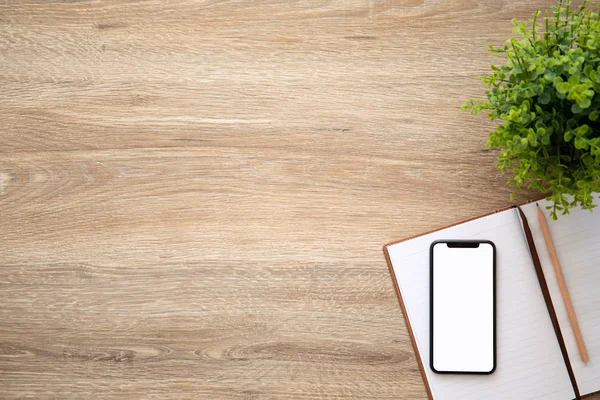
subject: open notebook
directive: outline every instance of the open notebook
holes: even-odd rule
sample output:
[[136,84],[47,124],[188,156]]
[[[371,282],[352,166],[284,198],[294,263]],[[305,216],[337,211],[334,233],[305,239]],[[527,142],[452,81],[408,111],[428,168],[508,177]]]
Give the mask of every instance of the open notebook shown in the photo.
[[[405,240],[386,245],[384,249],[417,356],[429,397],[436,400],[455,399],[550,399],[562,400],[575,398],[575,394],[543,296],[517,209],[511,208]],[[429,245],[437,239],[487,239],[495,243],[497,250],[496,284],[497,288],[497,369],[492,375],[442,375],[432,372],[429,366]],[[583,396],[600,390],[600,207],[593,212],[576,209],[554,221],[548,215],[545,201],[538,201],[539,205],[546,214],[551,233],[590,358],[587,364],[582,363],[536,214],[535,202],[521,206],[528,220],[566,346],[579,391]]]

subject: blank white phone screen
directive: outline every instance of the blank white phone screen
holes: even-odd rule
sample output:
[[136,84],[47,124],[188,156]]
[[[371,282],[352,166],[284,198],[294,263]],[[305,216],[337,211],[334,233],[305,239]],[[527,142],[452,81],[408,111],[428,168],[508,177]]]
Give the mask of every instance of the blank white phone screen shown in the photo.
[[431,254],[432,259],[431,270],[432,295],[431,342],[432,347],[431,368],[437,372],[458,372],[491,373],[495,368],[494,351],[494,261],[495,253],[494,246],[488,242],[471,243],[468,248],[460,242],[433,243]]

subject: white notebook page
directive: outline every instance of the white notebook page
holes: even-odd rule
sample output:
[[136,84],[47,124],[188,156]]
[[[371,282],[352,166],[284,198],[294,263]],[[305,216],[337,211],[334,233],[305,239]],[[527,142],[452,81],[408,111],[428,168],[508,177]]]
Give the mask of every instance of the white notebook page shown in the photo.
[[[433,397],[437,400],[454,399],[466,400],[473,399],[554,399],[558,400],[573,399],[574,395],[539,285],[516,210],[512,209],[386,247],[394,270],[423,364]],[[437,239],[487,239],[495,243],[497,250],[497,369],[492,375],[444,375],[433,373],[429,366],[429,245]]]
[[571,210],[571,215],[559,216],[557,221],[552,220],[545,206],[551,203],[544,201],[538,202],[546,217],[553,241],[578,320],[590,359],[587,364],[582,362],[581,358],[558,285],[553,267],[543,237],[537,217],[535,204],[528,204],[522,208],[527,217],[549,288],[577,382],[582,395],[600,390],[600,208],[596,208],[593,213],[579,208]]

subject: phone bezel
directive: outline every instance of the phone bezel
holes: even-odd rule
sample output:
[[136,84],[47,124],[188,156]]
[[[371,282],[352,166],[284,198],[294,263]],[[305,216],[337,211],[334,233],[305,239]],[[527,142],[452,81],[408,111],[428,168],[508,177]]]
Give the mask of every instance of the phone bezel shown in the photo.
[[[497,343],[496,308],[496,246],[491,240],[447,240],[435,240],[430,246],[430,295],[429,299],[430,323],[430,327],[429,331],[430,337],[430,367],[433,372],[440,374],[456,374],[479,375],[487,375],[491,374],[496,370],[497,364],[496,341]],[[493,297],[493,365],[491,370],[487,371],[441,371],[435,369],[433,359],[434,352],[433,341],[433,312],[433,284],[434,264],[433,255],[434,247],[439,244],[447,244],[451,243],[456,247],[479,247],[471,245],[476,244],[478,245],[484,243],[492,245],[493,253]]]

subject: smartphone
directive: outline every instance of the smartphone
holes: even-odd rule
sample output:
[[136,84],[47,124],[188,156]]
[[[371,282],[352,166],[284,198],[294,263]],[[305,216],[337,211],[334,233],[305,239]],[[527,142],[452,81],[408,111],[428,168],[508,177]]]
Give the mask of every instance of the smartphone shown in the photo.
[[490,374],[496,369],[496,250],[492,241],[480,240],[440,240],[431,244],[430,251],[430,368],[437,373]]

